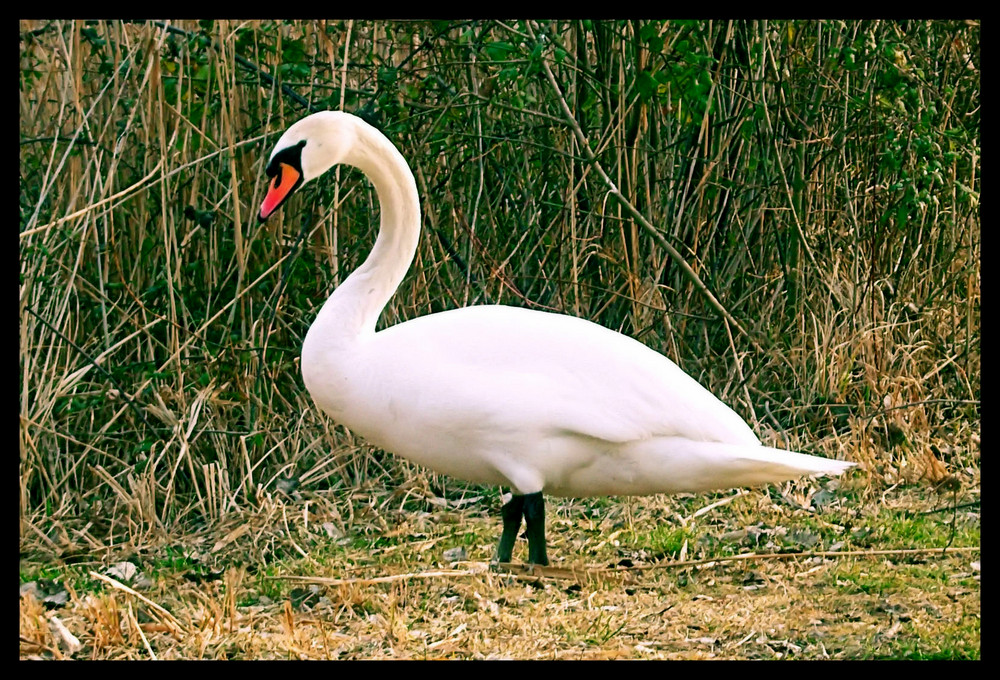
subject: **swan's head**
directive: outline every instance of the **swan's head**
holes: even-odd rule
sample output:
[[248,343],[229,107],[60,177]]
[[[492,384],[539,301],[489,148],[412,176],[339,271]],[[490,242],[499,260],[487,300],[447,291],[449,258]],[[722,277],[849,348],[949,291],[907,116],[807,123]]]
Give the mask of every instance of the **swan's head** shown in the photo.
[[271,154],[266,170],[267,175],[270,179],[268,190],[260,209],[259,220],[264,221],[272,214],[302,185],[322,175],[334,165],[343,162],[354,145],[357,137],[357,118],[344,112],[325,111],[308,116],[295,123],[282,135]]

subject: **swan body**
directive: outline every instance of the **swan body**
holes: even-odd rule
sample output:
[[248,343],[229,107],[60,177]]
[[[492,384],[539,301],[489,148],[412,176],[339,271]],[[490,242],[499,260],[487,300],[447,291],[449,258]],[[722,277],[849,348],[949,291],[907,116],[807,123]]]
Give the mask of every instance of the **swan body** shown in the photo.
[[809,474],[839,474],[854,464],[766,447],[739,416],[669,359],[631,338],[577,317],[499,305],[472,306],[424,316],[375,332],[376,319],[410,267],[419,237],[420,207],[414,179],[404,159],[385,136],[360,119],[342,112],[322,112],[306,117],[289,128],[274,149],[266,173],[273,179],[259,216],[263,221],[298,188],[339,162],[357,166],[372,180],[380,200],[380,233],[368,259],[335,290],[308,331],[302,350],[301,367],[305,384],[316,404],[340,423],[380,447],[433,470],[472,482],[510,486],[515,496],[504,508],[504,535],[497,555],[507,562],[523,515],[527,519],[530,562],[546,564],[542,493],[560,496],[631,495],[701,491],[783,481]]

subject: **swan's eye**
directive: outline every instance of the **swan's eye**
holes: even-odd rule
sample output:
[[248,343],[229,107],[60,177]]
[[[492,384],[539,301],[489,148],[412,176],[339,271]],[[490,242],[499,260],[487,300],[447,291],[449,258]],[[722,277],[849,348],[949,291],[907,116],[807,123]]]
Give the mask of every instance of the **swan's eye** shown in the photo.
[[271,184],[272,189],[276,189],[280,186],[282,174],[281,165],[279,165],[276,171]]

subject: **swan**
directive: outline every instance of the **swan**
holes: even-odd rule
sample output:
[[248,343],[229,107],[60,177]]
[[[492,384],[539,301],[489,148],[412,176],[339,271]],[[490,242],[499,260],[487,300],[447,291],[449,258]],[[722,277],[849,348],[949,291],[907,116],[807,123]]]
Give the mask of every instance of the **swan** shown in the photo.
[[301,376],[315,404],[332,418],[379,447],[432,470],[475,483],[510,487],[512,496],[502,507],[502,533],[494,561],[509,562],[523,518],[526,528],[529,564],[548,565],[543,493],[558,496],[637,495],[702,491],[785,481],[802,475],[841,474],[853,463],[765,447],[743,419],[669,359],[633,339],[578,317],[501,305],[471,306],[419,317],[375,332],[377,319],[410,267],[420,235],[420,202],[413,174],[403,156],[383,134],[356,116],[341,111],[323,111],[297,121],[280,137],[265,167],[269,185],[258,216],[264,222],[301,187],[340,163],[359,168],[375,186],[380,208],[380,231],[368,258],[328,297],[308,331],[301,349]]

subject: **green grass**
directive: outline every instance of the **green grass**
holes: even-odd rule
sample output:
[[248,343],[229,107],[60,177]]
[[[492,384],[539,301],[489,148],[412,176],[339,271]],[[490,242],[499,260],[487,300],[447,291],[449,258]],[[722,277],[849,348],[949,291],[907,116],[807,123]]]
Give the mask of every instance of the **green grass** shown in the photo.
[[637,550],[646,550],[655,560],[667,557],[677,557],[680,553],[685,544],[689,544],[697,539],[697,535],[690,530],[682,528],[660,525],[645,533],[630,532],[629,536],[625,538],[631,547]]

